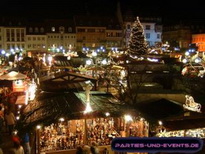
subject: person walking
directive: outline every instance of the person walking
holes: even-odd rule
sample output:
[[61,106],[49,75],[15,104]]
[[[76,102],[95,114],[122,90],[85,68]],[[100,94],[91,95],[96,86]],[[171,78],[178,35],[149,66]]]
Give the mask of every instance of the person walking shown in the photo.
[[25,154],[24,151],[23,147],[20,143],[20,141],[18,137],[14,137],[12,138],[13,144],[13,146],[10,150],[10,154]]
[[7,112],[6,110],[5,119],[9,132],[9,135],[12,135],[12,131],[13,132],[16,121],[15,117],[13,113],[13,111],[12,113],[9,109]]
[[22,140],[24,151],[25,154],[31,154],[30,140],[28,132],[27,134],[26,132],[22,138]]

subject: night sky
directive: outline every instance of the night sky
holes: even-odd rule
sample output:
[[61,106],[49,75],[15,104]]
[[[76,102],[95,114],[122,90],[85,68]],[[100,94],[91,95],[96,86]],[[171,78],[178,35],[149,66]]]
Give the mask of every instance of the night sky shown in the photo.
[[0,12],[2,16],[6,15],[15,16],[19,16],[33,18],[70,18],[74,15],[83,15],[87,14],[92,15],[92,14],[105,15],[114,15],[116,10],[117,2],[120,1],[122,12],[126,12],[132,10],[134,16],[161,16],[165,22],[170,22],[184,20],[190,20],[194,19],[201,20],[205,20],[205,9],[202,3],[204,1],[199,2],[195,0],[194,2],[184,1],[182,5],[180,1],[163,1],[155,0],[151,1],[145,0],[138,1],[140,0],[3,0],[1,6]]

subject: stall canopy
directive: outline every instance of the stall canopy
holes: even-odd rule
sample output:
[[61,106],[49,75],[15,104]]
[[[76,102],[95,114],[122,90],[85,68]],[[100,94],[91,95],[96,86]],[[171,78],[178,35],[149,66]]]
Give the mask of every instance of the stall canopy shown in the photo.
[[161,99],[157,100],[152,100],[144,102],[137,103],[135,106],[140,112],[142,112],[146,119],[151,122],[155,122],[159,120],[163,120],[174,117],[178,116],[184,113],[184,110],[182,104],[178,103],[177,102],[165,99]]
[[[58,72],[60,73],[56,73],[50,76],[47,76],[40,79],[40,85],[42,90],[47,91],[53,92],[58,91],[82,91],[84,86],[85,86],[85,81],[91,80],[90,81],[94,84],[94,88],[96,88],[96,84],[97,80],[96,79],[79,73],[71,72]],[[53,86],[54,85],[56,86]]]
[[[60,92],[62,93],[54,92],[41,92],[36,99],[36,100],[27,105],[23,113],[23,121],[22,119],[25,128],[35,126],[38,124],[49,125],[59,120],[59,118],[63,117],[66,119],[80,119],[85,118],[84,109],[85,111],[86,103],[86,96],[84,91],[82,92]],[[105,117],[105,113],[108,112],[110,113],[110,116],[119,116],[123,114],[126,110],[127,107],[113,96],[112,94],[103,92],[91,92],[90,95],[91,95],[90,99],[90,104],[93,110],[94,111],[90,113],[85,116],[92,117]]]
[[25,79],[28,77],[24,74],[18,72],[12,71],[8,73],[0,76],[0,80],[16,80]]
[[25,105],[26,99],[26,95],[21,95],[19,96],[18,96],[15,104],[18,105]]

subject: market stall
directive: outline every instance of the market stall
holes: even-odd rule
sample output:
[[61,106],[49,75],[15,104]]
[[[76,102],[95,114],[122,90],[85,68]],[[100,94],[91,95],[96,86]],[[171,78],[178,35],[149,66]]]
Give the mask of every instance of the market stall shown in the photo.
[[27,105],[27,106],[24,110],[24,128],[27,130],[39,127],[34,131],[38,131],[36,138],[38,139],[37,143],[38,151],[43,152],[55,151],[64,150],[75,149],[79,146],[86,145],[90,146],[94,142],[101,146],[109,146],[113,138],[123,136],[137,136],[139,137],[148,136],[149,124],[134,110],[130,110],[128,106],[120,102],[114,97],[110,93],[91,91],[89,95],[90,95],[90,106],[92,107],[92,111],[88,113],[84,112],[86,108],[88,103],[87,96],[85,92],[69,92],[65,93],[49,92],[50,93],[44,92],[39,94],[35,101]]

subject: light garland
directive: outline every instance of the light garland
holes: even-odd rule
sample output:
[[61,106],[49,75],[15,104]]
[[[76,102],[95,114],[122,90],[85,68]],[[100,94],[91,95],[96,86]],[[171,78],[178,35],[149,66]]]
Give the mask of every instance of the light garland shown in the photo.
[[165,131],[157,133],[157,135],[155,136],[160,137],[192,137],[205,138],[205,128],[198,128],[196,129],[181,130],[171,131]]

